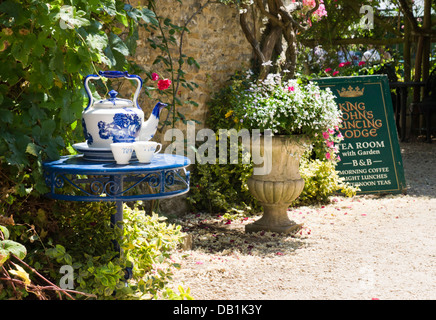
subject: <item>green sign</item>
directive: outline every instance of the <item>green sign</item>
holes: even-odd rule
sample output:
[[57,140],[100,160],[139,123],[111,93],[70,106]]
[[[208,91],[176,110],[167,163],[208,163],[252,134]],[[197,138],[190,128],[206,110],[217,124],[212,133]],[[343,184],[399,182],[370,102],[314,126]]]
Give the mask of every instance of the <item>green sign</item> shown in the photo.
[[347,182],[352,185],[357,186],[362,190],[358,193],[406,193],[406,188],[403,165],[393,113],[393,109],[387,75],[373,75],[371,76],[339,77],[324,78],[315,80],[321,88],[330,88],[336,97],[336,101],[342,112],[342,126],[340,130],[345,139],[338,146],[341,159],[337,166],[338,173]]

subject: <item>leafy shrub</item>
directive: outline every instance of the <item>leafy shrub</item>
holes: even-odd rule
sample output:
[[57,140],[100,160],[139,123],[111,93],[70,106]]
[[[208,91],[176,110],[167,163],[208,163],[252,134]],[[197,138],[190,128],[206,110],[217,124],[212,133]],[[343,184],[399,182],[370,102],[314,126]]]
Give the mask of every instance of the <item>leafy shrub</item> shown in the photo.
[[[171,291],[167,286],[173,272],[179,266],[170,259],[170,254],[182,241],[184,234],[180,231],[180,227],[166,223],[163,218],[156,215],[148,216],[140,209],[125,207],[124,212],[123,230],[110,227],[110,214],[114,212],[114,206],[109,203],[70,204],[73,208],[65,209],[66,204],[55,202],[49,212],[39,208],[39,215],[53,222],[46,222],[45,227],[56,232],[45,232],[44,245],[40,238],[43,223],[34,234],[33,241],[23,240],[22,233],[26,224],[9,226],[9,241],[20,241],[28,247],[26,261],[34,267],[37,272],[54,284],[62,285],[64,274],[60,272],[62,266],[71,266],[73,270],[74,282],[71,289],[85,294],[71,294],[79,300],[91,296],[97,299],[149,299],[162,297],[175,299],[190,298],[189,291],[181,290],[180,294]],[[8,289],[3,292],[4,298],[17,297],[18,293],[10,288],[9,283],[1,281],[0,285]],[[29,270],[29,277],[33,285],[41,284],[41,279]],[[113,244],[117,239],[122,249],[121,255],[115,248]],[[19,292],[19,297],[23,298],[27,295],[24,285]],[[132,278],[126,281],[127,267],[132,269]],[[56,221],[51,218],[52,214],[57,217]],[[51,298],[56,298],[56,295],[47,295]]]
[[307,156],[303,157],[300,163],[300,174],[306,183],[300,196],[294,201],[293,206],[314,204],[315,203],[324,203],[328,202],[328,197],[340,190],[347,196],[352,196],[356,194],[356,189],[352,187],[347,183],[343,182],[343,178],[340,178],[336,170],[333,162],[329,161],[322,161],[319,159],[311,159]]
[[252,164],[216,164],[198,164],[191,171],[191,185],[188,200],[193,210],[198,211],[205,211],[213,213],[238,211],[243,210],[247,212],[256,212],[260,207],[256,199],[251,196],[246,183],[252,172]]

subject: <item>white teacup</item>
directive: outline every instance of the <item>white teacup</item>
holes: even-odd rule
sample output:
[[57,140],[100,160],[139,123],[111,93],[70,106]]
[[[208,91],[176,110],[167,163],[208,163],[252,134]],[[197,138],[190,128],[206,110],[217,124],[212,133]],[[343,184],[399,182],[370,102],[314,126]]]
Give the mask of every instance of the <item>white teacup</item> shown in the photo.
[[133,143],[111,143],[110,146],[114,157],[118,165],[119,164],[128,164],[132,156],[133,150],[134,150]]
[[144,163],[150,163],[154,155],[160,152],[163,144],[152,141],[136,141],[132,144],[134,145],[135,152],[139,162]]

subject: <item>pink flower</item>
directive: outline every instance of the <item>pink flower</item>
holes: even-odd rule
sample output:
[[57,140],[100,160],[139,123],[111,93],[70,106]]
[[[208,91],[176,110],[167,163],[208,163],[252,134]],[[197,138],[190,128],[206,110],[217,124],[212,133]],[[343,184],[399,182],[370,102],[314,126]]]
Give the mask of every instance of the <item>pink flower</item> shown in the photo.
[[360,61],[358,64],[358,66],[362,66],[365,65],[366,62],[364,61]]
[[337,160],[340,161],[341,161],[341,160],[340,156],[337,156]]
[[352,62],[348,61],[346,62],[345,62],[344,66],[348,66],[352,64],[350,63]]
[[342,133],[341,135],[340,131],[337,137],[338,138],[343,138]]
[[171,84],[171,80],[167,79],[163,79],[158,81],[158,88],[159,90],[163,90],[168,89]]
[[159,75],[156,73],[152,73],[152,79],[153,81],[157,81],[159,79]]
[[326,155],[326,159],[331,159],[331,157],[330,153],[327,152]]
[[334,129],[330,128],[329,127],[328,131],[330,134],[334,134]]
[[333,70],[330,68],[326,68],[324,71],[327,73],[331,72]]
[[339,71],[334,71],[333,74],[333,76],[337,76],[335,75],[339,74]]
[[330,133],[326,132],[321,133],[323,134],[323,138],[327,140],[329,138],[329,134]]
[[290,86],[289,88],[288,86],[288,91],[294,91],[295,90],[294,86]]
[[334,142],[332,141],[327,141],[326,145],[328,146],[326,147],[333,147],[334,146]]
[[345,63],[341,63],[337,66],[341,68],[345,66]]

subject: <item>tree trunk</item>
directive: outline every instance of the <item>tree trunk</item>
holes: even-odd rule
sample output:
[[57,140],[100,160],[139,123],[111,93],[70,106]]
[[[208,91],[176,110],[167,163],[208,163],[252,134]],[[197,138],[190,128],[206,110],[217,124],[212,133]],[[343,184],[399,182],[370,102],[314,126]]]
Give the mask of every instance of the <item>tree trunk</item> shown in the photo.
[[286,58],[286,62],[284,68],[288,70],[289,72],[289,77],[294,79],[297,60],[297,50],[296,33],[294,29],[289,25],[287,32],[285,34],[285,38],[287,42],[288,47],[285,53]]
[[[282,47],[281,45],[282,31],[281,27],[277,26],[272,26],[268,28],[267,27],[268,33],[264,35],[263,40],[261,44],[262,51],[265,61],[266,62],[271,61],[274,63],[276,59],[273,58],[274,54],[280,54]],[[263,79],[267,76],[271,68],[269,64],[261,66],[260,78]]]

